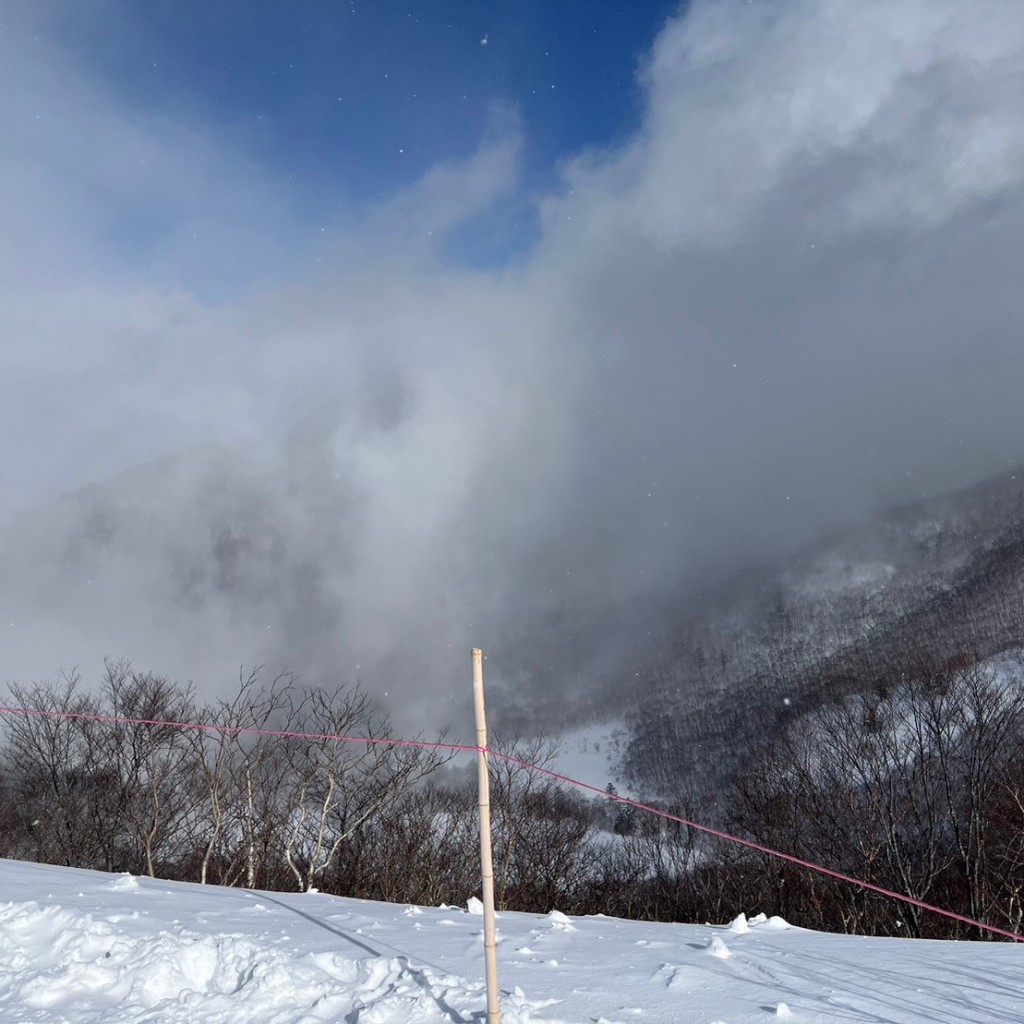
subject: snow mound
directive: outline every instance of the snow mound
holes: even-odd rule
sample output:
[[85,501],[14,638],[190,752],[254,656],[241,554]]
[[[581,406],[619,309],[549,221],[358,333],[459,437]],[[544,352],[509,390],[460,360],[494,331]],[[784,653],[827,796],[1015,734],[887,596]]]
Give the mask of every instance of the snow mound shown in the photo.
[[137,878],[128,873],[125,873],[120,875],[107,886],[109,890],[115,892],[138,892],[140,887]]
[[713,935],[707,943],[706,950],[709,955],[722,959],[726,959],[732,956],[732,954],[722,939],[718,935]]
[[741,912],[732,920],[728,926],[728,930],[734,934],[744,934],[749,933],[750,929],[745,913]]
[[[7,999],[31,1011],[33,1022],[55,1022],[81,1018],[125,1023],[148,1019],[185,1024],[200,1019],[211,1024],[229,1024],[242,1020],[255,1024],[299,1020],[309,1022],[349,1020],[430,1024],[451,1020],[445,1009],[451,1002],[480,1001],[481,984],[413,965],[404,956],[355,958],[331,952],[302,955],[264,945],[242,934],[208,935],[181,928],[147,937],[134,935],[117,921],[32,902],[7,904],[0,909],[0,988]],[[528,1020],[526,1003],[512,1019]]]

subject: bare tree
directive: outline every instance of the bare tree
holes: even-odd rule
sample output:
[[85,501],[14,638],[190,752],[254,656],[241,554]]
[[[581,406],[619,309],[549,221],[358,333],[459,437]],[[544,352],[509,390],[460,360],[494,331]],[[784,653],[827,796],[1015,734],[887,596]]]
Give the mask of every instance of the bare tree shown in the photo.
[[[95,715],[100,710],[94,698],[82,693],[78,673],[68,673],[58,683],[37,683],[27,687],[11,684],[10,688],[14,705],[31,713],[8,718],[7,741],[2,753],[4,774],[19,818],[18,827],[26,847],[36,860],[81,867],[99,867],[114,871],[120,862],[115,850],[119,821],[116,780],[106,777],[84,737],[81,721],[61,715]],[[102,802],[110,815],[97,814],[97,807]],[[115,790],[113,801],[104,800],[111,788]]]
[[263,864],[276,843],[271,834],[281,827],[280,797],[285,787],[281,772],[272,767],[274,760],[281,762],[280,738],[260,734],[271,727],[286,731],[294,724],[294,676],[288,672],[277,675],[266,688],[262,687],[259,666],[246,675],[240,672],[238,693],[229,701],[223,700],[203,713],[203,720],[213,728],[193,731],[189,737],[195,799],[192,827],[194,845],[199,849],[198,880],[206,884],[213,873],[218,884],[236,884],[240,879],[247,888],[256,888]]
[[102,692],[112,722],[89,723],[86,730],[93,760],[112,773],[125,797],[123,807],[127,834],[140,853],[147,875],[156,876],[158,862],[178,862],[187,825],[190,738],[181,724],[195,721],[195,705],[191,686],[182,689],[164,677],[136,671],[126,662],[107,662]]
[[314,737],[288,740],[286,770],[289,781],[285,859],[300,890],[312,888],[332,867],[342,845],[380,812],[450,759],[449,753],[390,742],[391,723],[360,687],[340,687],[332,691],[308,690],[296,715],[302,731]]

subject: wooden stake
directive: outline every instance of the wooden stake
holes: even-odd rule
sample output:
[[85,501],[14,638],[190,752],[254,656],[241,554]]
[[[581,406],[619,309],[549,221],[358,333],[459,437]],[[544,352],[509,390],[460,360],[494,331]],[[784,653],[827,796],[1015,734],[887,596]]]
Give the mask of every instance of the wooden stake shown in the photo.
[[472,650],[473,680],[478,757],[481,867],[482,871],[482,896],[484,923],[484,941],[487,999],[487,1024],[500,1024],[500,1015],[496,947],[496,931],[494,902],[488,759],[486,754],[487,736],[483,685],[482,650],[476,647]]

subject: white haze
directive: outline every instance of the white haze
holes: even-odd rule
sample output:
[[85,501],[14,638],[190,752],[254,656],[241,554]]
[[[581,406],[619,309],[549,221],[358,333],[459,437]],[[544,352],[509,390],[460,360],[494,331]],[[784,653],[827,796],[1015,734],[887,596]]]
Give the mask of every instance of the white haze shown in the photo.
[[8,16],[0,40],[0,294],[5,321],[0,348],[0,508],[12,521],[0,546],[4,678],[35,679],[76,663],[89,676],[105,654],[196,682],[204,693],[225,692],[240,663],[293,668],[310,679],[357,679],[439,719],[462,693],[470,644],[500,652],[505,682],[576,686],[625,657],[660,602],[689,582],[777,551],[886,502],[969,481],[1021,460],[1024,298],[1019,282],[1024,246],[1024,11],[1018,0],[700,0],[664,28],[640,72],[647,103],[641,126],[624,147],[581,154],[563,168],[558,191],[538,198],[542,234],[526,258],[500,273],[456,267],[440,256],[444,234],[515,190],[521,127],[500,108],[477,156],[437,168],[413,188],[371,210],[326,208],[317,227],[292,186],[252,163],[243,137],[225,136],[186,112],[141,110],[106,90],[84,60],[47,37],[45,20]]

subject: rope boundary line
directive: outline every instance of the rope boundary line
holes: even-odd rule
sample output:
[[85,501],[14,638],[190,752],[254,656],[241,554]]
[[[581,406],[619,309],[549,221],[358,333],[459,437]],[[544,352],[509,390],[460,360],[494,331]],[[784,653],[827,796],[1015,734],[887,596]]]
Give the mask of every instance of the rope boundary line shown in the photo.
[[633,799],[621,796],[547,768],[536,765],[486,746],[431,741],[354,736],[222,725],[214,723],[196,723],[134,718],[79,712],[50,711],[39,709],[0,707],[0,715],[92,721],[113,724],[186,729],[232,735],[264,735],[287,739],[302,739],[451,751],[455,753],[480,753],[535,772],[576,788],[693,829],[699,832],[845,883],[1017,942],[1024,942],[1024,935],[982,922],[769,847],[687,819]]

